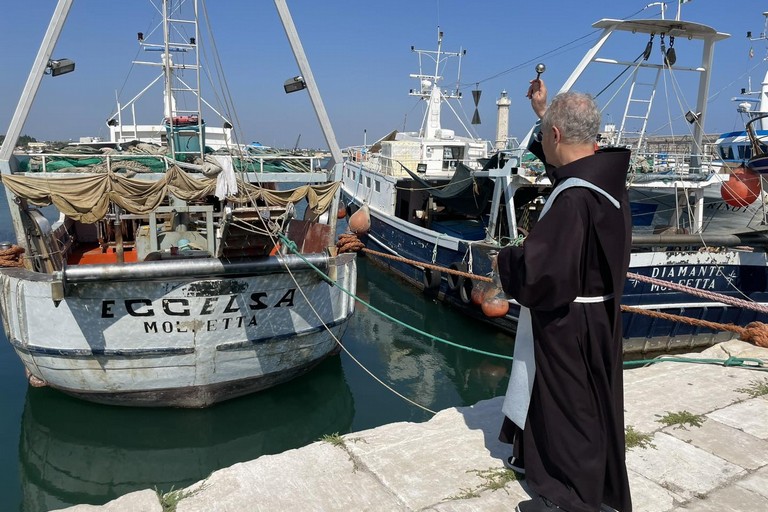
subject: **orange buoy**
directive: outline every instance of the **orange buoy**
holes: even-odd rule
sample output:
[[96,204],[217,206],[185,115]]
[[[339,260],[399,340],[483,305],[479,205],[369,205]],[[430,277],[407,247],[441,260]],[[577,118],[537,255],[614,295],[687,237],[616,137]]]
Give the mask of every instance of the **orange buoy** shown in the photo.
[[342,219],[346,217],[347,213],[347,212],[346,208],[344,204],[340,203],[338,208],[337,215],[337,219]]
[[350,216],[348,224],[350,232],[357,234],[363,234],[367,233],[371,225],[369,208],[367,204],[363,204],[361,208]]
[[721,198],[729,205],[735,207],[744,207],[753,203],[759,196],[761,189],[761,179],[758,173],[746,167],[741,166],[733,170],[728,180],[721,185]]
[[481,307],[483,313],[490,318],[496,318],[505,316],[509,310],[509,301],[502,296],[494,295],[493,297],[483,300]]

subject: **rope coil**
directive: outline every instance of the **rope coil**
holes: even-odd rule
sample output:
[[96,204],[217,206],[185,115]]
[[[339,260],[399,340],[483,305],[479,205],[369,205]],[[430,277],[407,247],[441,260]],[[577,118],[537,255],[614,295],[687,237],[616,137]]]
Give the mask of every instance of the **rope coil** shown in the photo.
[[351,233],[344,233],[339,236],[339,240],[336,244],[339,253],[355,252],[359,252],[365,247],[363,243],[355,234]]
[[24,266],[23,260],[23,256],[25,249],[16,245],[12,245],[9,249],[0,250],[0,267],[20,267]]

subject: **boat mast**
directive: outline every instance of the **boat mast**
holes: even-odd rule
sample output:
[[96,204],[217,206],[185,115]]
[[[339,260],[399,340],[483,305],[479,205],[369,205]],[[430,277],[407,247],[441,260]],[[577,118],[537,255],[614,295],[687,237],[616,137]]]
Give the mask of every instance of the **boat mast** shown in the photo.
[[[762,82],[760,93],[759,92],[760,99],[757,112],[751,112],[750,115],[754,117],[763,114],[768,113],[768,72],[767,70]],[[751,37],[751,32],[747,32],[747,36],[750,41],[768,41],[768,12],[763,12],[764,19],[764,28],[758,37]],[[768,118],[763,118],[760,122],[760,128],[763,130],[768,130]],[[763,56],[764,61],[768,60],[768,56]],[[745,94],[755,94],[754,92],[750,91]],[[750,56],[754,55],[750,52]]]
[[[287,37],[308,92],[314,109],[327,144],[331,153],[331,157],[327,167],[329,173],[333,173],[333,181],[340,181],[342,177],[343,163],[343,156],[325,108],[310,66],[294,23],[285,0],[274,0],[276,8]],[[337,213],[339,206],[339,193],[334,198],[328,214],[330,229],[327,242],[332,247],[336,236]]]
[[[408,75],[419,80],[419,86],[417,90],[411,89],[408,95],[420,97],[428,102],[427,109],[420,132],[425,139],[432,139],[439,138],[438,134],[441,129],[441,107],[443,99],[460,99],[461,95],[457,91],[450,93],[445,93],[438,84],[442,77],[439,73],[441,64],[450,57],[459,57],[459,74],[461,67],[461,57],[465,52],[442,52],[443,33],[438,26],[438,37],[437,50],[421,50],[411,46],[411,51],[419,54],[419,73]],[[435,65],[434,74],[424,74],[422,70],[422,58],[425,54],[434,60]]]
[[[164,103],[165,124],[170,127],[168,144],[175,159],[179,156],[196,155],[203,159],[205,150],[204,123],[202,116],[202,100],[200,90],[200,57],[197,44],[199,40],[199,0],[193,0],[193,19],[182,19],[179,5],[173,6],[171,1],[163,0],[163,33],[164,37],[162,62],[165,78]],[[196,151],[191,151],[181,143],[182,137],[177,137],[177,126],[182,118],[196,119],[197,145]],[[193,63],[174,63],[173,54],[184,55],[192,52]],[[177,75],[177,70],[191,70],[193,74],[193,81],[187,83]],[[177,37],[186,32],[185,27],[191,25],[193,34],[188,41],[179,41]],[[180,110],[177,105],[177,94],[183,95],[183,105],[194,104],[193,109]],[[183,140],[189,139],[187,134]],[[141,41],[146,46],[153,47]]]
[[[11,174],[10,162],[14,148],[29,114],[31,106],[38,91],[43,77],[49,65],[53,51],[74,0],[59,0],[44,37],[23,90],[0,150],[0,174]],[[9,208],[12,221],[17,238],[17,243],[27,249],[27,244],[24,234],[24,230],[19,209],[13,207]],[[15,197],[6,187],[6,193],[9,205],[13,204]]]
[[[329,169],[333,168],[338,163],[342,163],[343,157],[333,130],[304,50],[285,0],[273,0],[279,15],[302,76],[307,88],[311,101],[331,154],[331,160],[328,165]],[[341,178],[340,171],[337,179]]]
[[[595,23],[592,27],[604,29],[596,43],[585,55],[558,92],[568,92],[587,67],[593,62],[642,68],[659,69],[666,68],[670,70],[696,72],[700,73],[696,110],[694,115],[693,138],[693,147],[689,169],[693,172],[701,172],[701,156],[700,152],[704,131],[703,127],[707,109],[707,94],[710,83],[715,43],[730,36],[703,25],[684,21],[670,20],[626,20],[604,19]],[[645,34],[659,34],[690,39],[701,40],[703,44],[701,66],[694,68],[644,62],[629,62],[597,57],[599,51],[615,31]],[[533,127],[522,144],[528,145]]]
[[0,172],[7,174],[11,173],[9,163],[14,147],[29,114],[31,107],[49,63],[55,46],[74,0],[59,0],[47,30],[36,57],[13,116],[3,144],[0,148]]
[[430,139],[436,139],[437,131],[441,129],[441,114],[442,92],[441,88],[438,84],[440,79],[439,70],[442,49],[443,33],[438,26],[438,41],[437,50],[435,54],[435,70],[432,79],[432,87],[428,103],[428,108],[425,120],[426,125],[422,131],[425,138]]
[[[173,131],[173,120],[175,108],[175,102],[172,85],[173,76],[172,63],[170,54],[169,37],[170,28],[168,18],[168,0],[163,0],[163,52],[162,59],[164,78],[164,111],[165,123],[169,124]],[[168,144],[172,157],[176,159],[175,137],[169,137]]]

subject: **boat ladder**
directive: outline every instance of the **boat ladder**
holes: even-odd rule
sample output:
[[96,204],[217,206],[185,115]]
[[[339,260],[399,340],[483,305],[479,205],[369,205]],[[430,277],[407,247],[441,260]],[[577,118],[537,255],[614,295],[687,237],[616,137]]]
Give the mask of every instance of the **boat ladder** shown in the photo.
[[638,66],[633,72],[632,82],[624,112],[617,142],[617,144],[621,144],[622,140],[632,137],[637,137],[636,145],[633,149],[640,150],[642,146],[650,113],[657,88],[657,86],[662,69],[660,68],[656,70],[655,79],[651,82],[640,82],[638,76],[640,68]]

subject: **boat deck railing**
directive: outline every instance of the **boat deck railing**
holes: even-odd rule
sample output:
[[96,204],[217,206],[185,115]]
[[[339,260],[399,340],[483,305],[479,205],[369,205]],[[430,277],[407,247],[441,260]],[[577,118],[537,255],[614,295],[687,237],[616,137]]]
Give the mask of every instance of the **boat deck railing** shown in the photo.
[[438,164],[441,168],[440,175],[450,176],[455,170],[460,162],[470,168],[479,170],[481,168],[476,161],[468,159],[450,159],[434,158],[425,160],[408,158],[397,158],[387,157],[377,153],[366,154],[365,159],[357,160],[355,157],[349,158],[350,161],[365,165],[366,169],[385,175],[395,177],[407,177],[410,175],[402,168],[404,167],[413,172],[423,175],[427,173],[431,163]]
[[[141,174],[164,173],[171,165],[177,165],[188,169],[192,164],[177,161],[165,155],[137,153],[100,154],[96,153],[29,153],[25,155],[16,154],[19,165],[16,172],[24,172],[32,174],[43,173],[74,173],[81,169],[83,173],[129,168]],[[298,173],[326,173],[319,165],[322,158],[302,155],[236,155],[215,153],[211,156],[231,158],[235,170],[259,174]],[[63,160],[67,164],[60,164]],[[310,181],[317,181],[316,177]]]
[[692,158],[691,153],[672,153],[658,152],[636,151],[633,150],[632,159],[635,172],[642,173],[667,173],[672,172],[679,175],[692,174],[708,174],[719,172],[722,166],[712,155],[706,153],[692,156],[698,156],[700,165],[698,170],[690,167]]

